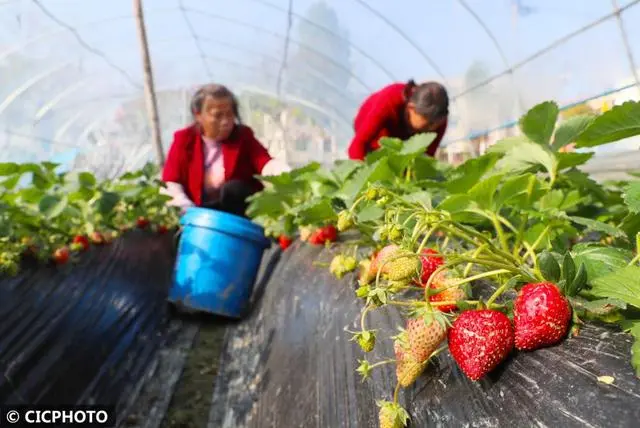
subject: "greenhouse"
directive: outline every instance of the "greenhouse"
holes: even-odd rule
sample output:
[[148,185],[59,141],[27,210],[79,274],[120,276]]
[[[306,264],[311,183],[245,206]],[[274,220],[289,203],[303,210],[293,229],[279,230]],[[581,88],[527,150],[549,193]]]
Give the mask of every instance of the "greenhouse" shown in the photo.
[[27,424],[34,410],[50,426],[66,426],[62,413],[109,415],[94,426],[187,427],[637,427],[640,422],[640,25],[640,0],[464,0],[391,2],[380,0],[113,0],[0,0],[0,371],[0,423]]

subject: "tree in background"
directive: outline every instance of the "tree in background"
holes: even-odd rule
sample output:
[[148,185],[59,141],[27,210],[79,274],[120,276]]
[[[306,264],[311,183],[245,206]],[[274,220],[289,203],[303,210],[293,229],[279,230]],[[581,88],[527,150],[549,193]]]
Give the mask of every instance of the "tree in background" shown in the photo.
[[317,1],[310,6],[305,15],[305,19],[299,22],[296,39],[302,46],[296,45],[288,62],[287,69],[288,91],[321,104],[330,106],[339,111],[352,108],[340,94],[348,94],[348,88],[350,81],[350,73],[352,69],[349,42],[349,35],[346,29],[341,27],[337,13],[324,1]]

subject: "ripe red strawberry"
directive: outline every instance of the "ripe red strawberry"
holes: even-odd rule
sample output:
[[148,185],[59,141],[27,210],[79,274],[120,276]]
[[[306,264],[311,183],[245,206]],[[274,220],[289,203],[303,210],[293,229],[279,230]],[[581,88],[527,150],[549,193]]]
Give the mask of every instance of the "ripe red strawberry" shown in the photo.
[[89,241],[87,237],[83,235],[77,235],[72,239],[72,244],[77,244],[76,246],[82,250],[83,251],[84,251],[88,250],[90,245]]
[[149,220],[144,217],[141,216],[140,218],[139,216],[136,222],[136,226],[141,229],[142,229],[146,228],[149,224]]
[[408,319],[406,325],[406,329],[409,348],[409,353],[419,362],[425,362],[444,340],[446,338],[447,330],[443,322],[434,316],[429,319],[422,316]]
[[514,335],[512,326],[508,317],[500,311],[485,309],[483,310],[471,310],[463,312],[454,322],[448,334],[449,349],[452,356],[462,371],[472,380],[479,380],[505,360],[514,347]]
[[66,264],[69,260],[70,256],[69,249],[65,246],[63,246],[55,251],[53,254],[53,258],[54,262],[60,265]]
[[279,238],[279,244],[282,250],[286,250],[292,243],[293,242],[292,239],[284,235],[280,235]]
[[572,313],[570,304],[555,284],[547,282],[526,284],[520,291],[514,303],[515,344],[517,349],[524,350],[533,350],[553,345],[561,341],[568,333]]
[[[460,287],[451,287],[452,283],[458,279],[447,270],[443,270],[438,273],[430,285],[430,289],[434,290],[443,289],[443,291],[429,296],[429,302],[443,302],[464,300],[466,297],[465,291]],[[449,305],[437,306],[437,309],[443,312],[451,312],[457,310],[457,305]]]
[[168,231],[168,227],[164,225],[159,225],[157,229],[157,232],[160,234],[166,234]]
[[335,242],[337,239],[337,230],[333,225],[329,225],[318,229],[311,234],[309,238],[309,242],[314,245],[323,245],[327,242]]
[[429,248],[427,248],[422,251],[422,253],[420,257],[422,265],[422,272],[420,280],[416,281],[419,286],[425,287],[428,282],[430,278],[437,269],[444,264],[444,259],[438,255],[438,252]]

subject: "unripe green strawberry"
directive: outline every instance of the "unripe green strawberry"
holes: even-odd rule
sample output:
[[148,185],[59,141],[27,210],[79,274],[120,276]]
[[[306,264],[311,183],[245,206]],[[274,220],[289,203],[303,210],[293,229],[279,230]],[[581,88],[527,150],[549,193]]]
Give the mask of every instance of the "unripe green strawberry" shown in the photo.
[[402,428],[406,427],[410,417],[404,408],[402,408],[399,404],[386,401],[378,401],[377,404],[380,409],[379,414],[379,428]]
[[399,338],[394,341],[394,351],[396,359],[396,374],[399,384],[403,387],[408,387],[416,381],[423,372],[426,366],[424,362],[416,360],[409,351],[406,341],[406,333],[403,333],[403,337]]
[[376,336],[374,331],[364,331],[362,332],[356,333],[354,337],[357,342],[363,351],[367,353],[372,351],[374,349],[376,342]]
[[345,210],[338,213],[337,228],[340,233],[349,229],[353,226],[354,222],[353,216],[351,212]]
[[370,188],[366,191],[365,195],[365,199],[369,201],[373,201],[377,199],[379,197],[380,193],[377,188]]
[[396,245],[389,245],[381,250],[376,257],[371,267],[373,271],[377,274],[378,270],[388,279],[394,281],[400,281],[408,279],[417,274],[420,264],[419,260],[410,252],[401,248]]
[[330,264],[330,272],[339,279],[341,279],[347,273],[351,272],[356,269],[357,265],[357,261],[354,257],[341,255],[336,255]]

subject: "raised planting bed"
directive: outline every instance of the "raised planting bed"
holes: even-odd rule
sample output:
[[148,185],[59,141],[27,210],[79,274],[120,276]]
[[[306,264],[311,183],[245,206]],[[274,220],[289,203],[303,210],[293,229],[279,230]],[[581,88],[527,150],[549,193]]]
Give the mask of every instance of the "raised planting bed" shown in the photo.
[[[355,296],[355,277],[351,274],[339,281],[325,269],[313,265],[330,259],[340,252],[296,243],[285,252],[266,287],[264,296],[247,320],[228,329],[217,379],[209,427],[376,427],[378,423],[377,399],[391,400],[396,381],[394,364],[373,369],[370,379],[363,382],[356,370],[365,355],[344,329],[358,330],[363,303]],[[640,419],[640,384],[629,361],[633,338],[616,328],[590,324],[581,328],[579,336],[570,337],[559,345],[532,352],[516,352],[493,372],[478,382],[471,381],[460,370],[447,351],[439,354],[415,383],[399,393],[399,402],[409,411],[412,427],[494,427],[498,426],[635,427]],[[393,341],[384,339],[397,334],[397,326],[403,324],[404,317],[396,307],[388,306],[371,313],[369,325],[378,331],[379,342],[367,358],[371,363],[394,358]],[[597,379],[602,376],[610,376],[614,382],[610,385]]]
[[63,266],[44,266],[26,262],[18,276],[0,279],[0,366],[3,376],[0,380],[0,402],[4,404],[56,405],[95,404],[116,406],[119,421],[125,420],[130,412],[130,406],[166,337],[169,318],[166,301],[174,260],[172,236],[133,230],[108,245],[91,248],[75,263]]

